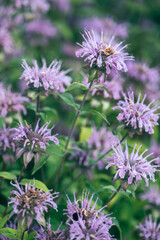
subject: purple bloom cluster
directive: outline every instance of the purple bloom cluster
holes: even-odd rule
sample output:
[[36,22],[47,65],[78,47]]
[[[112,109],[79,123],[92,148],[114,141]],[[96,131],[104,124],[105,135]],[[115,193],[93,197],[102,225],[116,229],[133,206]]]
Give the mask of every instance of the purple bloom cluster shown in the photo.
[[158,141],[153,140],[151,144],[151,146],[149,150],[150,150],[150,153],[151,151],[154,155],[154,157],[159,157],[157,161],[156,160],[156,164],[160,164],[160,145],[156,142]]
[[141,102],[140,101],[141,94],[140,93],[137,100],[135,103],[134,94],[133,92],[128,92],[128,96],[124,93],[123,92],[124,101],[120,100],[118,103],[118,106],[114,107],[113,110],[115,110],[117,109],[121,111],[117,117],[118,121],[124,121],[128,127],[128,125],[130,125],[135,129],[139,128],[140,132],[143,129],[150,134],[153,134],[154,132],[153,127],[156,125],[158,125],[159,114],[158,113],[154,113],[159,109],[159,106],[157,106],[151,107],[151,106],[154,102],[154,100],[153,100],[147,105],[144,104],[144,103],[146,96],[146,94],[143,98]]
[[[88,141],[87,140],[89,147],[93,150],[90,150],[90,153],[94,158],[96,160],[98,159],[98,155],[99,153],[103,155],[105,153],[118,143],[118,137],[114,136],[112,132],[108,130],[108,132],[105,127],[103,127],[98,130],[94,127],[91,135]],[[104,161],[98,161],[98,165],[99,169],[103,169],[104,167]]]
[[26,27],[26,31],[29,32],[38,34],[48,37],[52,37],[52,38],[56,36],[57,31],[54,25],[47,19],[42,19],[38,17],[36,18],[28,23],[27,23]]
[[140,223],[140,225],[136,227],[141,231],[140,236],[141,238],[142,236],[144,240],[160,240],[160,222],[158,225],[157,220],[156,218],[153,222],[152,220],[152,216],[150,214],[147,218],[146,216],[145,222],[144,224]]
[[52,231],[51,229],[51,225],[49,220],[49,223],[46,224],[46,228],[45,229],[41,226],[39,230],[37,232],[36,230],[36,235],[35,239],[40,240],[65,240],[64,236],[64,232],[62,231],[60,231],[61,224],[56,231]]
[[55,198],[57,198],[57,193],[50,193],[50,191],[45,192],[42,190],[36,189],[35,182],[32,187],[30,182],[29,184],[25,183],[25,189],[21,188],[17,181],[17,179],[15,184],[11,182],[11,186],[12,185],[18,190],[13,190],[10,195],[15,195],[10,198],[10,200],[9,204],[13,204],[13,206],[12,215],[17,213],[17,219],[19,219],[24,218],[28,226],[29,227],[33,220],[34,219],[40,224],[45,225],[44,211],[46,212],[48,211],[47,207],[49,206],[56,210],[57,212],[57,206],[55,202],[54,201]]
[[23,105],[24,102],[28,102],[30,100],[26,97],[22,97],[20,93],[15,93],[11,91],[11,87],[10,85],[7,89],[5,88],[4,87],[2,83],[0,83],[0,108],[1,116],[5,117],[9,112],[15,112],[20,113],[20,111],[23,111],[24,114],[26,114],[26,110],[24,106]]
[[7,164],[10,159],[12,163],[13,162],[15,161],[15,156],[13,154],[15,151],[15,144],[13,140],[14,136],[14,134],[9,131],[10,130],[6,128],[6,125],[4,125],[3,129],[0,129],[0,150],[4,163]]
[[158,185],[151,185],[147,191],[145,193],[141,194],[140,198],[143,200],[147,200],[148,202],[157,206],[160,206],[160,191]]
[[95,35],[94,31],[87,31],[86,29],[84,34],[82,34],[84,40],[82,44],[78,44],[81,48],[76,52],[76,56],[79,58],[80,57],[84,59],[84,61],[88,63],[90,68],[96,68],[103,72],[107,73],[105,74],[109,74],[112,72],[127,72],[127,67],[125,62],[128,60],[133,60],[133,57],[128,55],[128,54],[123,51],[127,46],[128,45],[122,46],[122,42],[114,44],[114,47],[113,44],[114,37],[112,37],[110,41],[108,43],[104,42],[103,36],[103,32],[101,32],[101,36],[99,40],[99,37]]
[[98,33],[100,31],[104,31],[102,32],[107,33],[105,37],[110,37],[114,35],[116,37],[126,38],[128,35],[128,31],[126,23],[119,23],[121,24],[116,23],[113,19],[109,17],[103,18],[92,17],[92,18],[82,20],[81,24],[83,28],[90,29],[92,29]]
[[35,160],[35,164],[37,164],[39,160],[40,155],[44,153],[45,153],[46,147],[46,146],[50,144],[47,142],[51,141],[55,143],[57,145],[59,145],[59,141],[56,136],[57,134],[56,135],[52,135],[51,133],[54,126],[50,129],[48,129],[50,122],[45,123],[40,129],[39,127],[39,123],[40,119],[39,119],[34,130],[32,130],[31,126],[26,123],[26,127],[25,125],[24,127],[21,121],[18,128],[12,128],[11,131],[13,131],[14,137],[13,139],[16,145],[16,154],[18,159],[23,153],[24,164],[26,168],[28,164],[32,159],[34,156]]
[[25,80],[27,85],[29,85],[29,86],[42,91],[46,91],[49,90],[57,92],[63,92],[65,91],[65,87],[63,86],[69,86],[71,82],[72,78],[66,75],[70,70],[60,71],[62,65],[61,61],[57,61],[55,60],[47,67],[45,59],[42,60],[43,64],[42,68],[39,68],[38,64],[36,60],[33,61],[33,67],[30,67],[24,59],[22,65],[22,66],[24,69],[24,71],[20,79],[23,80]]
[[89,240],[93,239],[100,240],[104,239],[109,240],[113,239],[109,232],[109,230],[113,224],[112,222],[112,218],[107,215],[106,215],[101,212],[103,208],[96,210],[95,209],[98,198],[96,200],[93,206],[91,206],[92,201],[94,196],[93,194],[89,200],[88,198],[88,194],[84,193],[86,194],[83,194],[82,199],[80,203],[76,200],[75,193],[74,196],[74,202],[71,202],[69,198],[67,197],[68,198],[67,205],[67,209],[65,209],[65,213],[68,217],[67,223],[69,227],[69,233],[70,235],[68,239],[71,240],[80,240],[84,239]]
[[148,86],[155,90],[158,86],[159,84],[159,80],[160,76],[158,68],[154,67],[155,68],[150,68],[146,63],[140,62],[129,62],[127,63],[128,71],[128,75],[134,78],[139,81],[142,81],[144,83],[150,85]]
[[32,11],[39,11],[39,10],[43,12],[47,12],[48,11],[50,7],[49,2],[48,0],[40,0],[42,1],[36,0],[16,0],[15,3],[16,8],[23,8],[21,7],[29,8],[27,7],[31,8]]
[[65,13],[68,13],[70,11],[71,7],[71,5],[70,0],[50,0],[54,3],[52,4],[56,6],[54,7],[56,7],[61,11]]
[[142,181],[142,177],[145,181],[147,186],[148,186],[148,178],[150,178],[150,180],[155,181],[154,174],[157,170],[157,165],[150,164],[158,159],[153,159],[149,161],[147,159],[153,154],[151,153],[146,156],[144,156],[145,152],[147,152],[147,150],[143,151],[140,155],[139,153],[140,149],[141,149],[142,145],[139,146],[137,150],[136,149],[137,144],[136,143],[131,153],[129,153],[128,145],[126,140],[125,145],[125,150],[123,153],[123,149],[120,143],[117,147],[113,147],[114,152],[111,157],[107,158],[108,163],[106,167],[106,169],[110,168],[112,166],[116,166],[116,173],[114,177],[115,182],[118,179],[122,179],[126,181],[130,184],[135,183],[139,181]]

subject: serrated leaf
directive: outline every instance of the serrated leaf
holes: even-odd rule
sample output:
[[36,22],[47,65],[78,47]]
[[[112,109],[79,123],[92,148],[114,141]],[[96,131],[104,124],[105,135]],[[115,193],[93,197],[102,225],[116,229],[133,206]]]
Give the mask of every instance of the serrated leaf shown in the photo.
[[75,103],[75,102],[72,95],[69,93],[62,93],[64,94],[57,93],[57,94],[67,105],[72,106],[76,111],[79,107],[79,104]]
[[3,234],[7,237],[11,239],[17,239],[17,230],[16,229],[8,228],[4,228],[0,229],[0,234]]
[[26,183],[29,184],[30,182],[32,187],[35,181],[35,184],[36,188],[41,189],[45,192],[49,190],[48,189],[46,185],[42,182],[40,180],[26,179],[22,179],[22,182],[21,180],[20,184],[25,185]]
[[34,167],[32,173],[32,175],[36,173],[46,162],[49,156],[50,155],[45,155],[41,156],[38,162]]
[[68,91],[72,90],[76,88],[81,88],[79,89],[85,90],[89,88],[86,86],[86,84],[78,82],[76,82],[72,83],[68,88],[67,86],[66,91]]
[[0,177],[2,177],[9,180],[12,180],[16,178],[16,177],[17,176],[12,173],[4,171],[3,171],[1,172],[0,173]]

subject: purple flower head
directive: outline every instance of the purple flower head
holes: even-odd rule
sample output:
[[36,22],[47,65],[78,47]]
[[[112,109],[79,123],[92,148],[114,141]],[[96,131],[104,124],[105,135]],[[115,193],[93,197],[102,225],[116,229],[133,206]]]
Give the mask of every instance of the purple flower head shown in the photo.
[[154,174],[157,170],[157,165],[152,165],[151,163],[157,160],[157,158],[152,160],[148,161],[148,158],[153,154],[151,153],[145,156],[143,155],[148,151],[147,149],[140,154],[139,152],[142,146],[142,145],[139,146],[137,150],[136,149],[137,144],[136,143],[131,153],[129,153],[129,150],[127,144],[127,140],[125,143],[125,150],[124,152],[120,143],[118,146],[113,147],[114,152],[111,157],[107,157],[108,165],[106,166],[106,170],[112,166],[116,166],[116,173],[114,177],[115,182],[118,179],[122,179],[126,181],[130,184],[135,183],[139,181],[142,181],[142,177],[145,181],[147,187],[148,185],[148,178],[150,178],[150,180],[155,181]]
[[141,102],[140,103],[141,92],[139,95],[137,101],[135,101],[134,94],[133,92],[128,92],[128,96],[124,93],[123,92],[124,101],[120,100],[118,103],[118,106],[114,107],[113,110],[115,110],[117,109],[121,111],[117,117],[118,121],[124,121],[128,127],[128,125],[130,125],[135,129],[139,128],[138,129],[142,132],[143,129],[150,134],[153,134],[154,132],[153,127],[156,125],[158,125],[159,114],[158,113],[154,113],[159,109],[159,106],[157,106],[151,107],[151,106],[154,102],[154,100],[153,100],[147,105],[144,104],[144,103],[146,96],[145,94]]
[[15,144],[13,140],[14,134],[9,131],[10,130],[6,128],[6,125],[4,125],[3,129],[0,129],[0,150],[4,163],[7,164],[9,160],[10,161],[11,161],[12,164],[15,160],[14,151],[15,153]]
[[99,69],[99,70],[108,74],[115,72],[115,73],[120,72],[127,72],[128,70],[125,62],[128,60],[133,60],[133,57],[128,55],[128,53],[124,53],[124,51],[123,51],[127,46],[128,45],[122,46],[122,42],[113,45],[113,43],[114,37],[112,37],[110,41],[108,43],[104,42],[103,37],[103,32],[101,32],[101,36],[99,40],[99,37],[95,35],[94,31],[89,31],[85,30],[85,34],[82,34],[84,40],[82,44],[78,44],[81,48],[76,52],[76,56],[79,58],[80,57],[84,59],[84,61],[88,63],[90,68],[94,68]]
[[[160,145],[156,142],[158,141],[153,140],[151,144],[151,146],[149,150],[151,152],[154,154],[154,157],[160,157]],[[158,158],[158,161],[157,159],[156,164],[160,164],[160,158]]]
[[160,240],[160,222],[158,225],[157,220],[156,218],[153,222],[152,220],[152,216],[150,214],[147,218],[146,216],[145,222],[144,224],[140,223],[138,227],[137,225],[137,229],[139,229],[141,231],[140,236],[141,238],[142,236],[144,240]]
[[33,67],[31,68],[24,59],[22,65],[22,66],[24,69],[24,71],[20,79],[23,80],[25,80],[27,85],[34,88],[36,91],[36,89],[39,91],[45,91],[49,90],[57,92],[63,92],[65,91],[65,87],[63,86],[69,86],[71,82],[72,78],[66,75],[70,70],[71,69],[63,71],[61,71],[61,61],[57,61],[55,60],[47,67],[45,59],[44,59],[42,60],[43,64],[42,68],[39,68],[38,64],[36,60],[33,61]]
[[27,32],[30,32],[34,34],[38,34],[48,37],[52,38],[56,36],[57,31],[55,27],[50,21],[46,19],[37,18],[33,20],[27,24],[26,29]]
[[116,23],[113,19],[109,17],[103,18],[91,17],[93,18],[89,18],[82,20],[81,24],[83,27],[84,28],[88,29],[92,29],[96,32],[103,31],[104,33],[108,33],[106,35],[110,37],[114,35],[116,37],[126,38],[128,35],[128,31],[126,23],[119,23],[121,24]]
[[55,202],[54,203],[54,199],[58,197],[56,192],[51,194],[49,190],[45,192],[41,189],[41,190],[37,189],[34,182],[33,186],[31,186],[31,183],[27,184],[26,182],[25,187],[25,188],[20,187],[19,182],[18,184],[17,179],[15,184],[11,182],[11,186],[12,184],[16,190],[11,191],[11,195],[9,204],[13,204],[12,216],[13,214],[17,214],[17,219],[25,219],[26,222],[28,226],[29,227],[33,220],[34,219],[40,224],[45,225],[44,211],[45,212],[49,211],[47,210],[48,206],[51,207],[57,211],[57,206]]
[[24,127],[20,120],[19,127],[17,128],[13,128],[9,131],[13,131],[14,137],[13,139],[15,143],[16,147],[16,154],[18,159],[23,153],[23,157],[25,168],[32,159],[34,157],[35,164],[37,164],[41,155],[45,153],[46,147],[46,146],[50,144],[47,142],[51,141],[55,143],[57,145],[59,145],[59,141],[56,136],[58,135],[52,135],[51,133],[54,126],[50,129],[48,129],[48,127],[50,123],[50,121],[46,123],[40,128],[39,126],[40,118],[37,122],[35,129],[33,130],[31,126],[26,123],[26,127],[25,125]]
[[13,54],[14,52],[15,47],[14,44],[11,34],[8,29],[2,26],[0,26],[0,49],[2,48],[5,53],[8,54]]
[[139,80],[144,83],[148,85],[148,87],[152,89],[152,90],[156,90],[158,88],[159,84],[159,80],[160,76],[158,68],[154,67],[155,68],[150,68],[146,63],[140,62],[129,62],[127,63],[128,71],[128,75],[134,78],[139,81]]
[[41,226],[39,230],[37,232],[36,230],[36,235],[35,239],[40,240],[64,240],[65,238],[63,237],[64,233],[65,232],[61,231],[60,230],[61,224],[56,231],[52,231],[51,229],[50,218],[48,223],[46,223],[46,227],[45,229]]
[[0,129],[0,149],[1,147],[2,151],[6,151],[9,147],[9,149],[12,149],[12,151],[15,151],[15,145],[13,140],[14,134],[9,131],[10,130],[6,128],[6,125],[4,125],[3,129]]
[[24,106],[23,105],[24,102],[28,102],[30,100],[27,98],[20,95],[22,94],[16,93],[11,92],[11,87],[10,85],[7,89],[5,88],[4,87],[2,83],[0,83],[0,108],[1,116],[5,117],[9,112],[15,112],[20,113],[21,111],[25,114],[26,114],[26,110]]
[[113,239],[110,234],[109,230],[113,224],[112,222],[112,218],[107,215],[106,215],[101,212],[103,208],[96,210],[95,209],[98,198],[96,200],[93,206],[91,206],[94,194],[91,197],[89,201],[88,196],[88,194],[84,193],[81,201],[77,201],[74,193],[74,202],[72,203],[68,197],[67,206],[66,213],[69,219],[67,220],[67,224],[69,227],[69,235],[70,235],[69,239],[72,240],[79,240],[83,239],[90,240],[94,239],[98,240],[105,239],[109,240]]
[[61,11],[65,13],[68,13],[70,11],[71,7],[71,5],[70,0],[52,0],[53,4],[54,6],[55,4],[55,8],[56,7]]
[[143,200],[147,200],[148,202],[157,206],[160,206],[160,191],[158,185],[151,185],[147,191],[145,193],[141,194],[140,198]]
[[16,0],[15,3],[16,8],[20,8],[24,7],[27,8],[31,8],[31,10],[35,12],[41,10],[39,11],[46,12],[48,11],[50,7],[49,2],[48,0],[40,0],[42,1],[36,0]]
[[[103,127],[98,130],[94,127],[91,135],[89,139],[88,138],[88,143],[89,147],[94,150],[91,150],[90,152],[94,159],[97,160],[99,156],[98,155],[100,152],[102,155],[112,148],[112,146],[116,145],[118,142],[118,137],[114,136],[112,132],[108,130],[108,132],[105,127]],[[103,169],[104,167],[104,163],[106,163],[102,160],[100,161],[98,161],[98,167],[99,169]]]

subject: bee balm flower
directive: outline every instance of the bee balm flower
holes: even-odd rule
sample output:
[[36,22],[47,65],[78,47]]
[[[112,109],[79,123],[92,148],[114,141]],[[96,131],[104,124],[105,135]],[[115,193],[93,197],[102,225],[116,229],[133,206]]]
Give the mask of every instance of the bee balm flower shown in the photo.
[[148,150],[143,151],[140,155],[139,152],[142,145],[139,146],[138,150],[136,150],[137,143],[135,145],[131,153],[132,154],[129,154],[129,150],[127,144],[127,140],[125,143],[125,150],[124,153],[122,147],[120,144],[116,147],[113,147],[114,152],[111,157],[107,157],[108,163],[109,164],[106,166],[106,170],[112,166],[116,166],[116,173],[114,177],[114,180],[121,179],[125,180],[130,184],[140,181],[142,181],[142,177],[145,181],[147,186],[148,186],[148,177],[153,181],[155,181],[154,174],[157,170],[157,165],[151,165],[151,163],[157,160],[157,158],[150,161],[148,161],[147,158],[153,154],[151,153],[144,157],[144,153]]
[[159,106],[150,107],[153,104],[154,100],[152,101],[147,105],[144,104],[144,100],[145,102],[146,94],[143,98],[141,102],[140,101],[141,94],[139,94],[137,101],[135,101],[133,92],[128,92],[128,96],[124,93],[123,92],[124,100],[125,101],[120,100],[118,103],[118,106],[114,107],[113,110],[115,110],[117,109],[121,111],[117,117],[118,121],[124,121],[128,127],[128,125],[130,125],[135,129],[139,128],[139,129],[142,133],[142,129],[143,129],[150,134],[153,134],[154,132],[153,127],[156,125],[158,125],[159,114],[158,113],[154,113],[159,109]]
[[21,77],[20,78],[21,80],[25,80],[26,84],[31,88],[40,92],[49,90],[57,92],[62,92],[66,91],[64,86],[69,86],[71,82],[72,78],[66,75],[71,70],[69,69],[64,71],[60,70],[62,65],[61,61],[55,61],[57,60],[52,61],[48,68],[45,59],[44,58],[42,61],[44,65],[40,68],[36,60],[33,61],[33,67],[30,67],[25,60],[23,60],[22,67],[24,68],[24,72],[23,72]]
[[90,201],[88,198],[88,194],[83,194],[82,199],[80,205],[76,198],[74,194],[74,202],[72,203],[68,197],[68,199],[66,213],[69,218],[67,222],[67,225],[69,225],[69,235],[70,235],[69,239],[74,240],[79,240],[84,239],[88,240],[95,239],[99,240],[104,239],[110,240],[113,239],[109,232],[109,230],[113,224],[112,222],[112,218],[107,215],[103,214],[101,211],[103,208],[96,210],[95,209],[98,198],[96,200],[93,206],[91,206],[92,201],[94,195],[91,196]]
[[141,223],[138,227],[137,225],[137,229],[139,229],[141,231],[140,236],[141,238],[142,236],[144,240],[160,240],[160,222],[158,225],[157,223],[157,219],[155,219],[154,223],[152,220],[152,216],[150,215],[145,219],[145,223],[143,224]]
[[32,130],[32,127],[26,123],[26,127],[25,125],[24,127],[21,121],[18,128],[13,128],[9,131],[13,131],[15,135],[13,139],[17,147],[16,150],[17,159],[18,158],[23,154],[24,164],[26,168],[28,164],[32,159],[34,156],[35,162],[35,164],[37,164],[39,160],[40,154],[41,156],[44,152],[45,154],[46,146],[50,144],[47,142],[51,141],[55,143],[57,145],[59,145],[59,141],[56,136],[58,134],[54,135],[51,135],[51,132],[54,126],[50,129],[48,129],[48,124],[49,126],[50,122],[45,123],[40,129],[39,127],[39,123],[40,119],[39,119],[34,130]]
[[11,195],[15,195],[10,198],[10,200],[9,204],[13,204],[13,209],[12,214],[17,214],[17,219],[22,219],[22,218],[26,220],[28,227],[29,227],[33,220],[34,219],[39,223],[45,225],[44,212],[44,211],[47,212],[47,207],[49,206],[56,210],[57,212],[57,206],[55,202],[53,200],[57,197],[57,193],[50,193],[50,191],[45,192],[42,190],[36,189],[35,184],[35,182],[31,188],[31,183],[27,184],[25,184],[25,189],[21,188],[16,180],[15,184],[11,182],[11,186],[12,184],[16,189],[11,192]]
[[123,72],[127,72],[128,70],[125,62],[128,60],[133,60],[133,57],[128,55],[129,54],[122,51],[127,47],[127,45],[123,46],[121,41],[119,44],[113,44],[113,41],[114,37],[111,38],[110,42],[107,43],[103,41],[103,32],[101,32],[101,37],[102,38],[98,39],[97,35],[94,34],[94,31],[89,31],[85,30],[85,34],[82,34],[84,40],[82,44],[78,44],[81,48],[76,52],[76,56],[79,58],[80,57],[84,59],[84,61],[88,63],[90,68],[96,68],[100,70],[101,71],[106,72],[106,74],[110,74],[111,72],[115,72],[117,73],[119,71]]

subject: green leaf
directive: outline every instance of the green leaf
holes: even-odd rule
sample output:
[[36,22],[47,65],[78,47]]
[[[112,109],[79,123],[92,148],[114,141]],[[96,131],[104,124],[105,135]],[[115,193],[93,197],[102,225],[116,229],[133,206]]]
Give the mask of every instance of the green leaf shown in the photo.
[[96,74],[97,76],[97,70],[90,70],[89,72],[89,76],[88,80],[89,84],[92,80],[97,78]]
[[1,172],[0,173],[0,177],[2,177],[9,180],[12,180],[16,178],[16,177],[17,176],[12,173],[4,171],[3,171]]
[[9,216],[9,215],[4,216],[6,217],[0,217],[0,229],[3,228],[3,227],[7,221]]
[[111,192],[116,192],[117,190],[113,187],[115,186],[110,185],[108,186],[104,186],[103,189],[107,189],[108,190]]
[[22,239],[27,240],[33,240],[36,235],[36,232],[32,232],[29,234],[28,235],[27,230],[24,235],[24,238]]
[[83,111],[79,114],[81,115],[86,114],[93,114],[98,116],[99,117],[100,117],[106,121],[104,122],[107,122],[110,126],[110,124],[104,114],[99,112],[95,110],[91,110],[89,111]]
[[46,162],[49,156],[50,155],[42,155],[39,160],[38,162],[34,167],[32,173],[32,175],[36,173]]
[[89,88],[86,86],[86,84],[78,82],[75,82],[73,83],[68,87],[67,86],[66,91],[69,91],[76,88],[81,88],[79,89],[85,90]]
[[64,94],[57,93],[57,94],[67,105],[71,106],[76,110],[79,108],[79,104],[76,104],[74,100],[72,95],[68,93],[62,93]]
[[55,154],[61,156],[63,156],[65,152],[62,146],[61,145],[57,146],[54,142],[52,145],[51,143],[48,147],[47,145],[46,152],[49,154]]
[[35,184],[36,188],[41,189],[45,192],[49,190],[48,189],[46,185],[42,182],[40,180],[26,179],[22,179],[22,182],[21,180],[20,184],[25,185],[26,183],[29,184],[30,182],[32,187],[35,181]]
[[118,228],[120,236],[120,240],[122,240],[122,231],[118,221],[116,218],[112,218],[112,223]]
[[97,89],[102,89],[106,90],[107,94],[108,92],[108,90],[105,86],[101,85],[94,85],[90,88],[92,89],[96,88]]
[[0,234],[3,234],[7,237],[11,239],[17,239],[17,230],[16,229],[8,228],[4,228],[0,229]]

